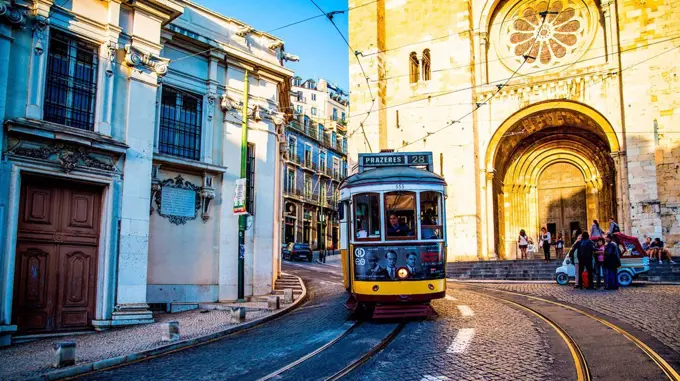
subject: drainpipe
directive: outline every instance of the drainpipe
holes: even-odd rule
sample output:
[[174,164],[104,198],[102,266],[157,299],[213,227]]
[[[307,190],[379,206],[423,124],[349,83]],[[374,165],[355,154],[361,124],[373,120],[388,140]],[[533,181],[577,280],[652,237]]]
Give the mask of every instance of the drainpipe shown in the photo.
[[[238,235],[238,297],[238,301],[245,301],[244,292],[244,267],[245,257],[245,234],[247,218],[247,214],[239,214]],[[241,159],[240,178],[245,179],[247,175],[246,171],[247,151],[248,110],[248,91],[249,87],[248,76],[248,71],[246,68],[244,76],[244,97],[242,111],[242,121],[241,152]]]

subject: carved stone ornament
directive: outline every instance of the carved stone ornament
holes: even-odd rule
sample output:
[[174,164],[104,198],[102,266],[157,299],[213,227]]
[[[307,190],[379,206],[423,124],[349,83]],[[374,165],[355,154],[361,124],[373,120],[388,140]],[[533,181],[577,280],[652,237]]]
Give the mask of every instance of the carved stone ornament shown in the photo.
[[140,69],[148,69],[154,72],[158,75],[163,75],[167,73],[170,60],[150,53],[144,52],[136,48],[129,44],[128,43],[125,47],[126,54],[125,61],[127,65]]
[[278,49],[283,47],[283,41],[276,41],[268,46],[269,49],[274,50]]
[[115,62],[116,54],[118,47],[118,43],[114,41],[107,41],[106,45],[107,47],[107,57],[110,62],[113,63]]
[[23,25],[26,19],[26,15],[24,11],[18,8],[17,6],[7,2],[0,0],[0,21],[6,21],[10,24],[14,25],[19,26]]
[[57,159],[65,173],[69,173],[77,167],[81,167],[92,168],[112,172],[116,172],[117,170],[114,164],[107,163],[93,156],[93,154],[84,147],[75,147],[60,143],[49,146],[32,148],[22,146],[22,144],[18,144],[13,148],[9,150],[10,154],[23,157],[48,160],[52,157]]
[[289,53],[283,52],[282,55],[282,60],[287,61],[294,62],[298,62],[299,60],[299,56],[293,55]]
[[249,26],[245,26],[241,28],[236,32],[236,34],[237,36],[245,38],[246,36],[247,35],[254,32],[255,31],[254,28],[253,28]]
[[277,126],[283,125],[285,121],[285,114],[281,112],[278,112],[270,111],[270,115],[274,124]]
[[238,102],[230,97],[228,93],[225,90],[225,92],[221,97],[221,101],[220,106],[223,112],[229,112],[235,110],[238,106]]
[[173,224],[178,225],[182,225],[189,221],[196,219],[196,215],[194,212],[194,216],[183,216],[167,215],[163,213],[161,209],[162,201],[162,189],[166,187],[190,190],[195,191],[195,211],[201,210],[202,202],[200,193],[201,188],[188,181],[184,180],[182,176],[178,175],[173,179],[166,179],[157,183],[157,190],[153,191],[152,195],[156,204],[156,209],[159,215],[168,219]]
[[215,105],[217,97],[217,94],[212,91],[206,94],[208,105],[207,114],[207,118],[208,122],[211,122],[213,118],[215,109]]
[[34,45],[33,47],[35,55],[41,56],[44,51],[44,47],[46,43],[46,34],[49,23],[48,19],[42,16],[36,16],[33,26],[33,31]]

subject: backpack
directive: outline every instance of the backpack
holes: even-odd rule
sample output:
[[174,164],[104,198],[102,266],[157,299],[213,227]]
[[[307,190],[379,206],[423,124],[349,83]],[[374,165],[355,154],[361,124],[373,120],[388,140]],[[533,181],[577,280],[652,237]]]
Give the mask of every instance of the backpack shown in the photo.
[[616,233],[620,232],[620,228],[619,228],[618,224],[614,223],[614,225],[612,229],[612,234],[615,233]]

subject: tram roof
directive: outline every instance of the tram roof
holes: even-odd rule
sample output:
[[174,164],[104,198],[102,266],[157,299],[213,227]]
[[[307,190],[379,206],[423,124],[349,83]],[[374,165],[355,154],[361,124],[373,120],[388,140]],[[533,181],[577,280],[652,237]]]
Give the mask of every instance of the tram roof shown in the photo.
[[411,167],[405,167],[386,167],[367,170],[361,173],[358,173],[345,178],[338,188],[342,189],[348,187],[399,182],[404,182],[446,185],[444,178],[432,172],[422,169]]

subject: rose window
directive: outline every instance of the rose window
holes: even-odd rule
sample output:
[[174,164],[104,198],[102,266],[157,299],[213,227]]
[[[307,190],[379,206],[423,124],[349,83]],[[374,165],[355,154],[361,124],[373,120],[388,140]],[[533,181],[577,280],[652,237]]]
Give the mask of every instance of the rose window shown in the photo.
[[591,13],[590,7],[582,0],[536,0],[532,1],[520,1],[505,16],[498,30],[500,34],[499,40],[504,42],[499,47],[499,54],[503,57],[502,61],[512,70],[517,70],[527,57],[522,69],[546,68],[573,62],[583,55],[593,39],[593,33],[596,16]]

